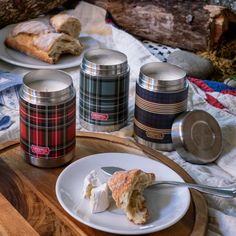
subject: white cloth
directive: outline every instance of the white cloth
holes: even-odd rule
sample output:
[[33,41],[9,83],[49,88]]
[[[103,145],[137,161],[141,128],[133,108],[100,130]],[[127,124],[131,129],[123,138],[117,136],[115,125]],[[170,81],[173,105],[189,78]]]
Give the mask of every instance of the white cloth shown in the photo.
[[[129,122],[127,126],[119,131],[112,133],[114,134],[132,139],[133,131],[133,126],[135,87],[136,80],[139,74],[139,70],[142,65],[152,61],[160,61],[148,51],[143,44],[127,33],[112,26],[105,23],[105,16],[106,12],[100,8],[81,1],[74,11],[70,11],[80,19],[82,26],[82,32],[92,37],[98,41],[101,47],[116,49],[126,54],[129,62],[131,72],[130,81],[129,114]],[[213,115],[219,123],[223,134],[223,152],[220,158],[214,163],[206,165],[195,165],[184,161],[175,151],[171,152],[164,152],[165,155],[176,162],[188,172],[197,183],[207,184],[217,186],[232,185],[236,183],[236,117],[227,111],[218,109],[208,104],[204,98],[204,93],[197,87],[190,83],[189,92],[188,109],[203,109]],[[236,232],[236,199],[232,199],[228,200],[207,195],[206,196],[209,208],[209,214],[208,235],[220,235],[233,236]],[[1,107],[3,113],[10,115],[14,122],[9,129],[0,132],[0,142],[2,142],[19,137],[19,115],[18,111],[7,107]],[[1,62],[0,69],[16,73],[25,74],[28,70]],[[78,96],[79,84],[79,67],[65,70],[71,74]],[[234,109],[234,99],[228,95],[226,100],[221,94],[223,102],[227,103],[228,110]],[[78,111],[77,114],[77,129],[81,129],[78,118]]]

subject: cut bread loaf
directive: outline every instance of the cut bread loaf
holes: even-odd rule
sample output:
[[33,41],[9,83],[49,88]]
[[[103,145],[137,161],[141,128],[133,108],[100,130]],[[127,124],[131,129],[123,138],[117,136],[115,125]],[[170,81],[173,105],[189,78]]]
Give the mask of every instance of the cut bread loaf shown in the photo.
[[81,30],[81,25],[79,19],[78,19],[75,17],[64,13],[60,13],[50,18],[50,22],[56,32],[60,33],[64,33],[69,35],[74,38],[78,38],[79,35]]
[[46,62],[52,64],[56,63],[59,59],[60,55],[67,53],[74,55],[80,55],[82,51],[83,47],[79,40],[75,39],[68,35],[60,33],[56,33],[51,27],[47,25],[42,22],[36,21],[27,21],[29,22],[24,22],[17,25],[6,38],[5,41],[6,46],[10,47],[31,56]]
[[115,201],[117,207],[122,209],[126,214],[128,219],[136,224],[145,224],[149,217],[149,213],[147,208],[145,204],[145,199],[143,195],[144,189],[153,183],[155,179],[155,173],[146,173],[139,169],[135,169],[128,171],[121,171],[115,172],[112,176],[108,181],[108,185],[112,193],[112,196]]

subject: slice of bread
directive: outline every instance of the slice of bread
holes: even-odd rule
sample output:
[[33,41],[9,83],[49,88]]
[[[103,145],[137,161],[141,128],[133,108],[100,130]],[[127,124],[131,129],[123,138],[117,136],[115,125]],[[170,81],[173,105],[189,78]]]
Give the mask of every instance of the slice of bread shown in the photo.
[[80,20],[75,17],[64,13],[60,13],[50,18],[50,24],[52,25],[56,32],[60,33],[64,33],[69,35],[74,38],[78,38],[81,30],[81,25]]

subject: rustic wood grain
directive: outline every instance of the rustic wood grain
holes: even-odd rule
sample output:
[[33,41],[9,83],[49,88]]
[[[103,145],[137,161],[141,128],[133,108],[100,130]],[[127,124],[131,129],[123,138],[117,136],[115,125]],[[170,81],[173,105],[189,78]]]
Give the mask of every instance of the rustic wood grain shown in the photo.
[[16,210],[7,200],[0,192],[0,212],[1,210],[0,219],[0,235],[3,236],[10,236],[8,235],[14,236],[18,235],[25,236],[37,236],[39,235],[30,225]]
[[[45,169],[34,167],[22,160],[19,144],[15,141],[8,143],[10,146],[5,145],[0,152],[0,192],[14,208],[25,221],[40,235],[91,235],[103,236],[112,234],[107,233],[93,229],[75,220],[63,210],[56,198],[55,191],[55,184],[58,176],[65,167],[50,169]],[[77,132],[76,156],[73,161],[95,153],[110,152],[124,152],[147,156],[160,161],[168,165],[178,173],[186,180],[192,182],[191,178],[183,169],[163,155],[158,152],[145,147],[138,147],[135,142],[129,141],[125,139],[114,136],[103,134],[98,134],[83,132]],[[205,235],[207,224],[207,208],[205,200],[200,193],[190,190],[192,201],[189,209],[185,216],[177,223],[171,227],[162,231],[151,234],[149,235],[158,235],[162,236],[171,235]],[[10,227],[10,221],[7,225],[0,220],[0,235],[2,236],[4,227]],[[8,236],[12,234],[4,234]]]
[[223,38],[229,27],[229,22],[236,22],[236,15],[231,10],[221,6],[210,5],[206,5],[205,1],[199,0],[195,1],[183,0],[171,0],[167,1],[159,0],[126,0],[128,1],[116,0],[112,1],[108,0],[87,0],[87,2],[100,6],[110,12],[116,24],[128,32],[136,36],[155,42],[192,51],[203,51],[210,50],[219,45]]
[[0,154],[2,149],[3,150],[4,148],[4,152],[8,149],[12,149],[13,147],[18,145],[19,143],[19,141],[17,140],[10,140],[12,141],[8,141],[4,143],[0,143]]

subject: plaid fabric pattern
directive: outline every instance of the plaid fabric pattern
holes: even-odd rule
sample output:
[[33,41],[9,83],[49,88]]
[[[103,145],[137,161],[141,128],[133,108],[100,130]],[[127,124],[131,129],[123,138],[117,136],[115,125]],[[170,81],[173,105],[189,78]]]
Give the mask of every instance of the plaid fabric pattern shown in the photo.
[[136,88],[135,108],[134,131],[137,136],[145,140],[152,142],[163,144],[172,143],[171,136],[171,129],[173,122],[178,115],[183,112],[187,109],[187,105],[188,87],[180,91],[164,93],[156,92],[149,91],[143,88],[137,83]]
[[129,72],[124,74],[111,77],[92,76],[85,73],[81,69],[80,84],[79,114],[80,119],[89,123],[93,125],[106,126],[121,124],[126,124],[128,117],[128,103],[129,81]]
[[186,98],[188,94],[188,90],[186,89],[181,90],[172,92],[163,92],[163,93],[158,91],[158,92],[149,91],[149,90],[143,88],[137,84],[136,85],[136,94],[145,100],[146,100],[149,102],[157,103],[162,104],[173,104],[181,102],[186,99]]
[[75,144],[76,114],[76,100],[74,96],[71,100],[63,104],[48,106],[37,105],[31,104],[20,98],[20,138],[21,146],[25,154],[25,158],[32,156],[36,158],[53,159],[62,157],[70,152],[75,148]]

